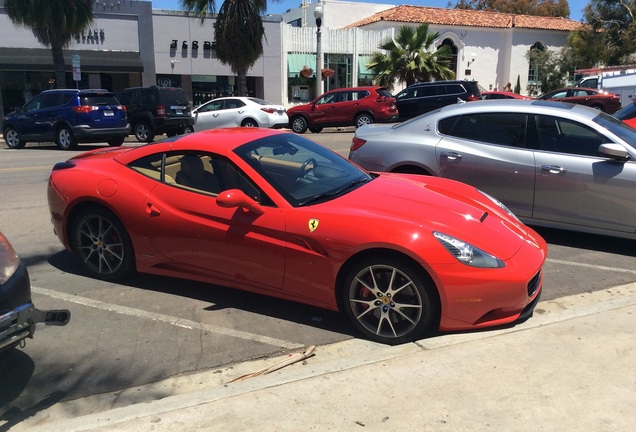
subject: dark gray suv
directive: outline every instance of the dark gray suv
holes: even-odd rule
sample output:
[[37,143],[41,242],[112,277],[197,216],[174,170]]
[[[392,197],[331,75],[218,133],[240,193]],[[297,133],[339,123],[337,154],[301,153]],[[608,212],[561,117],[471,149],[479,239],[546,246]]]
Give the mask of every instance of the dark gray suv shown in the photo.
[[481,94],[479,86],[476,81],[461,80],[450,80],[448,81],[440,81],[422,82],[414,84],[399,92],[396,96],[396,103],[398,110],[400,120],[405,120],[433,110],[439,108],[456,103],[460,100],[465,102],[481,100]]
[[185,133],[193,126],[194,122],[189,101],[183,89],[174,87],[168,88],[154,86],[140,87],[128,88],[119,93],[118,97],[122,104],[126,107],[132,132],[139,142],[151,142],[156,135],[165,133],[169,137]]

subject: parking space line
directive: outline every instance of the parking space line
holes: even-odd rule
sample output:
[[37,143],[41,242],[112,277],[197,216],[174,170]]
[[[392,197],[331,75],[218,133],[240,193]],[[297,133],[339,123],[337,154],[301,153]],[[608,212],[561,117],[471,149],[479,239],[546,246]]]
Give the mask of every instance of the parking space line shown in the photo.
[[32,291],[36,293],[44,295],[64,301],[139,318],[162,322],[175,326],[187,329],[194,329],[206,331],[224,336],[234,337],[288,349],[297,349],[305,346],[305,345],[282,340],[265,336],[242,331],[213,325],[204,324],[194,321],[172,316],[150,312],[125,306],[108,303],[92,299],[64,293],[39,287],[32,286]]
[[574,262],[548,258],[546,261],[552,263],[566,265],[581,267],[593,269],[609,271],[623,273],[636,274],[636,270],[620,268],[611,267],[598,265],[588,264],[584,263]]

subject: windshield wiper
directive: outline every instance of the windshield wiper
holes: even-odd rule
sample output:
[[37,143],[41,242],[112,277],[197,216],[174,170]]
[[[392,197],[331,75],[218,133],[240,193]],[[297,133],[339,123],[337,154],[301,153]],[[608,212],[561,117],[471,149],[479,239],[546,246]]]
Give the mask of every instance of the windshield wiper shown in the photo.
[[352,181],[333,191],[328,192],[315,195],[299,203],[299,206],[302,206],[329,198],[334,196],[339,195],[361,183],[367,182],[370,179],[366,177],[362,177]]

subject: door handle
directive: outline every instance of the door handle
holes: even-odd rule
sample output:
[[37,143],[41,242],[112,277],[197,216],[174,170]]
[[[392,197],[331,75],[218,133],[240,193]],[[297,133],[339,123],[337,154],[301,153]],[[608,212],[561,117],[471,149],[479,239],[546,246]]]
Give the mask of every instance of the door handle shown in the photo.
[[549,171],[550,173],[557,174],[562,174],[567,172],[568,171],[564,168],[559,166],[551,165],[542,165],[541,168],[542,171]]
[[161,210],[154,205],[155,204],[147,203],[146,211],[150,217],[154,217],[162,215],[161,214]]
[[462,158],[462,155],[458,153],[454,152],[443,152],[442,151],[441,156],[449,160],[457,160]]

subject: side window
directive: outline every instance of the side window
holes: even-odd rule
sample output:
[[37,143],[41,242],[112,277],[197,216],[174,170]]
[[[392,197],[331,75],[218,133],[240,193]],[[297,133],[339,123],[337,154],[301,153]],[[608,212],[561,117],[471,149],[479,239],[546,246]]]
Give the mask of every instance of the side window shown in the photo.
[[539,149],[547,151],[577,155],[588,156],[599,156],[598,148],[601,144],[610,142],[607,138],[588,127],[570,120],[547,116],[537,116],[537,125],[539,141]]
[[223,109],[223,101],[213,101],[204,106],[203,108],[198,111],[201,112],[205,112],[216,111],[222,109]]
[[339,93],[338,92],[334,92],[334,93],[327,94],[325,95],[317,101],[317,104],[328,104],[338,102],[339,97]]
[[166,174],[164,168],[165,153],[156,153],[131,162],[128,166],[144,175],[158,181],[172,184],[176,183],[174,177]]
[[467,92],[462,85],[458,84],[450,84],[446,85],[446,90],[445,94],[453,95],[458,94],[466,93]]
[[41,104],[42,100],[45,95],[40,95],[33,98],[26,104],[25,103],[24,110],[25,112],[29,112],[34,111],[40,109]]
[[526,148],[526,131],[527,115],[520,113],[477,113],[443,119],[438,126],[439,132],[446,135],[469,140],[499,145],[522,148]]
[[425,97],[434,96],[436,93],[436,88],[441,86],[430,85],[428,86],[423,86],[416,89],[416,95],[418,98],[421,97]]
[[237,99],[229,99],[225,100],[225,109],[237,109],[243,107],[245,104],[241,101]]

